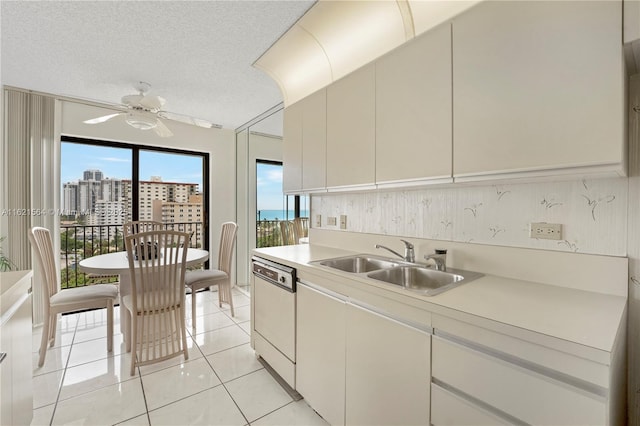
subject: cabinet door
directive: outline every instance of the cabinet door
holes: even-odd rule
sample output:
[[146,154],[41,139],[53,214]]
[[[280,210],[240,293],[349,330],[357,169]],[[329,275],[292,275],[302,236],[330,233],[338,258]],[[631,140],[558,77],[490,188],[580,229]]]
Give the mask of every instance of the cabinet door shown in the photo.
[[451,27],[448,23],[434,29],[393,51],[376,62],[376,182],[380,183],[407,180],[450,178],[452,174],[452,96],[451,57]]
[[345,302],[326,294],[299,283],[297,289],[297,342],[296,389],[320,415],[332,425],[344,425],[345,389]]
[[430,423],[429,407],[430,403],[430,344],[431,336],[425,332],[355,305],[347,304],[346,387],[346,425],[424,425]]
[[327,187],[333,187],[360,185],[372,185],[375,181],[375,72],[374,65],[370,64],[356,71],[329,86],[327,90]]
[[323,89],[302,100],[303,107],[302,128],[302,186],[303,190],[309,190],[322,189],[326,188],[326,89]]
[[548,174],[550,169],[588,166],[622,173],[624,145],[624,82],[621,3],[616,1],[485,1],[453,20],[453,57],[454,177],[497,173],[526,171]]
[[296,193],[301,191],[302,185],[302,114],[303,108],[299,102],[288,107],[284,111],[283,136],[283,191],[286,193]]

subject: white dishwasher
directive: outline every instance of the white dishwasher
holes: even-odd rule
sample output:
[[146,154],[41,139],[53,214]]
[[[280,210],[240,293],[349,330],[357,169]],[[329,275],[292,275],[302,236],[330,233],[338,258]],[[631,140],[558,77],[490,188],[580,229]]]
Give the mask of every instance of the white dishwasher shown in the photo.
[[253,310],[253,336],[256,354],[263,358],[284,380],[288,385],[295,389],[296,333],[296,269],[269,260],[253,256],[252,261],[252,269],[254,277]]

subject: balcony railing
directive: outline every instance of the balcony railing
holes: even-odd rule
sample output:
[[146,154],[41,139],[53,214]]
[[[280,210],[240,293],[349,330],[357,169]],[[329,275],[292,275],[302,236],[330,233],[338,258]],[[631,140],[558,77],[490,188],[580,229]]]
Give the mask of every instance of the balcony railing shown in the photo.
[[[60,260],[61,268],[61,288],[79,287],[102,282],[117,282],[118,276],[97,276],[80,272],[77,266],[82,259],[98,255],[125,250],[122,225],[61,225],[61,236]],[[201,248],[204,240],[202,223],[189,222],[181,223],[164,223],[164,229],[193,233],[188,247]]]

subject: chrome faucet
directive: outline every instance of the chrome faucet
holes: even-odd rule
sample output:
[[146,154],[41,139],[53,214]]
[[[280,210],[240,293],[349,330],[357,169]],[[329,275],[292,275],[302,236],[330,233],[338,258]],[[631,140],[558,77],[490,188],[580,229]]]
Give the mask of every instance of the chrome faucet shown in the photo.
[[446,256],[447,250],[443,249],[436,249],[434,254],[424,256],[425,260],[430,261],[428,260],[433,260],[435,264],[434,269],[438,271],[446,271]]
[[407,241],[401,239],[405,246],[405,253],[406,254],[402,255],[395,251],[385,246],[377,244],[375,246],[376,249],[382,248],[387,250],[392,253],[408,262],[415,263],[415,258],[414,245]]

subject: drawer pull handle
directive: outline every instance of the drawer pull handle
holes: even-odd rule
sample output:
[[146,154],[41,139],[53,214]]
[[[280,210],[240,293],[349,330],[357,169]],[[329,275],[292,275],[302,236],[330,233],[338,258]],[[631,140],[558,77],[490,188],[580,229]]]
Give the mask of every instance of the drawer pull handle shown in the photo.
[[7,353],[5,352],[0,352],[0,364],[2,363],[7,356]]

